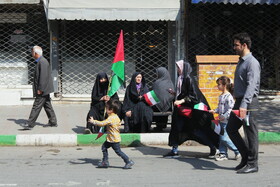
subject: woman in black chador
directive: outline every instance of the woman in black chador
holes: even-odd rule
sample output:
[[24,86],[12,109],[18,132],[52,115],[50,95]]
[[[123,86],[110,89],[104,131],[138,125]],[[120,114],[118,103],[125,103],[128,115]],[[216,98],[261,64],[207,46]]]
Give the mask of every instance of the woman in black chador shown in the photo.
[[[176,62],[178,73],[178,77],[176,95],[176,99],[174,103],[174,110],[172,118],[172,123],[171,130],[169,136],[169,146],[172,146],[172,151],[164,156],[178,156],[178,146],[184,142],[188,140],[194,140],[202,144],[209,146],[210,150],[209,158],[214,158],[216,151],[216,147],[218,147],[219,140],[219,136],[211,129],[211,120],[213,119],[213,115],[208,112],[193,109],[195,104],[197,104],[201,102],[208,106],[208,109],[210,109],[209,105],[206,99],[202,93],[199,89],[192,73],[192,69],[189,63],[182,60],[177,62]],[[178,105],[180,105],[192,108],[192,114],[189,118],[179,113]]]
[[143,95],[149,91],[147,86],[146,85],[145,80],[142,74],[138,72],[135,72],[132,77],[130,83],[127,87],[123,104],[123,110],[125,114],[125,122],[128,123],[130,133],[131,132],[148,132],[150,129],[152,121],[153,113],[153,111],[150,106],[147,105],[144,100]]
[[[110,98],[110,97],[107,94],[109,83],[108,77],[106,73],[104,72],[97,74],[95,83],[92,90],[91,99],[91,103],[90,110],[87,115],[87,120],[86,118],[87,123],[85,131],[85,133],[92,133],[97,132],[99,131],[99,127],[95,126],[88,122],[90,115],[91,117],[92,115],[93,119],[101,121],[105,119],[106,116],[104,116],[105,102],[111,99]],[[115,93],[111,98],[114,99],[119,99],[117,93]]]
[[[167,69],[163,67],[160,67],[156,69],[157,79],[154,83],[152,87],[152,89],[156,94],[160,101],[160,102],[152,107],[154,112],[163,112],[172,111],[172,104],[174,100],[175,94],[174,85],[172,81],[171,80],[170,75]],[[166,127],[168,119],[168,116],[154,116],[153,121],[156,122],[156,128],[153,129],[156,131],[161,131]]]

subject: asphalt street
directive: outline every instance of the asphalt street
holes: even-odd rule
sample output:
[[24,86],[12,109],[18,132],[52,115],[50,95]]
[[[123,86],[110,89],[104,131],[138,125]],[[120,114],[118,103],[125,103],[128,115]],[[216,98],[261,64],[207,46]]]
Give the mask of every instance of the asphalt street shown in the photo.
[[109,151],[110,167],[106,169],[100,169],[96,167],[102,155],[100,146],[68,147],[0,147],[0,177],[0,186],[21,186],[25,187],[46,186],[117,186],[196,186],[255,186],[268,186],[273,187],[279,186],[279,180],[280,172],[279,168],[280,158],[280,145],[271,145],[261,145],[259,151],[259,172],[251,174],[236,174],[233,168],[240,162],[232,159],[234,156],[232,152],[229,152],[230,159],[227,161],[217,161],[207,158],[209,151],[208,147],[202,146],[180,146],[180,157],[175,159],[169,158],[164,158],[161,156],[169,150],[169,146],[157,146],[127,147],[121,149],[136,163],[131,170],[123,170],[124,162],[111,150]]

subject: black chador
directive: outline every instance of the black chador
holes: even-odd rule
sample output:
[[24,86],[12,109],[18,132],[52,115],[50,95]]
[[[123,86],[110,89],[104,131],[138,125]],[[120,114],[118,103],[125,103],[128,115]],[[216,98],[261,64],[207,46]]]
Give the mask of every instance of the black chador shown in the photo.
[[[106,116],[104,115],[105,105],[105,101],[100,99],[102,98],[102,97],[107,95],[107,94],[109,83],[108,77],[106,73],[104,72],[97,74],[95,83],[92,90],[91,99],[90,111],[89,112],[86,119],[87,123],[86,127],[92,131],[90,132],[98,132],[100,127],[94,126],[90,123],[88,123],[89,116],[92,116],[95,120],[99,120],[100,121],[104,120]],[[111,98],[112,99],[119,99],[119,98],[116,92]],[[102,82],[101,80],[104,79],[106,79],[106,81]]]
[[[124,113],[131,111],[131,117],[126,117],[125,121],[128,123],[130,132],[148,132],[150,129],[152,121],[153,113],[153,111],[151,107],[146,104],[142,96],[149,91],[145,81],[144,77],[141,73],[137,72],[132,75],[130,84],[127,87],[126,91],[123,105],[123,109]],[[138,75],[142,75],[142,79],[141,83],[136,83],[136,78]]]
[[[167,69],[163,67],[160,67],[156,69],[157,79],[154,83],[152,87],[152,89],[156,94],[160,101],[160,102],[152,107],[154,112],[163,112],[172,111],[172,104],[174,101],[175,96],[175,92],[174,85],[171,80],[170,75]],[[165,128],[166,128],[168,120],[168,116],[154,116],[152,121],[156,122],[156,128],[153,129],[156,131],[162,131],[164,127]]]
[[[169,137],[169,146],[177,146],[181,144],[187,140],[194,140],[202,144],[209,146],[212,151],[216,147],[218,147],[219,137],[211,128],[211,120],[213,119],[213,115],[207,112],[198,110],[193,110],[191,118],[185,117],[178,114],[178,108],[174,106],[174,110],[172,118],[172,122],[171,131]],[[197,104],[201,102],[208,106],[209,110],[210,109],[209,105],[206,99],[198,87],[198,86],[192,73],[192,68],[188,62],[183,62],[181,65],[177,64],[177,66],[182,70],[182,76],[178,76],[178,84],[182,87],[177,88],[177,100],[185,99],[185,102],[181,105],[189,107],[193,109],[195,104]]]

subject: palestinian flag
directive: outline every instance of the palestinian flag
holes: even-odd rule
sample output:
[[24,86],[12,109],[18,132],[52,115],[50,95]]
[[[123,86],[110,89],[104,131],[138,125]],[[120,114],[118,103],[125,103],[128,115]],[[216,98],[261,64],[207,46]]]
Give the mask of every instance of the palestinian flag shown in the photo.
[[160,102],[160,101],[154,91],[153,89],[152,91],[150,91],[143,95],[144,98],[146,102],[149,106],[151,106],[155,105]]
[[208,108],[206,104],[205,106],[205,104],[201,102],[199,103],[195,105],[194,104],[194,109],[198,110],[207,111],[208,111]]
[[250,112],[247,112],[247,114],[245,118],[244,119],[240,118],[240,110],[232,110],[232,111],[236,116],[237,118],[244,122],[246,126],[250,126],[249,122],[249,118]]
[[189,107],[184,106],[180,105],[177,105],[178,111],[179,114],[183,116],[187,116],[185,117],[191,118],[192,116],[192,109]]
[[[121,30],[117,45],[115,54],[111,69],[113,73],[112,77],[110,81],[108,92],[108,96],[113,96],[118,90],[124,82],[125,77],[124,64],[124,48],[123,31]],[[100,138],[104,133],[105,129],[105,127],[101,127],[97,137],[96,139]]]
[[232,110],[233,113],[239,118],[240,118],[240,111],[238,110]]
[[214,131],[216,133],[219,135],[224,135],[224,128],[222,127],[221,126],[219,122],[219,120],[211,120],[212,124],[211,122],[211,127]]
[[101,127],[95,140],[96,140],[102,136],[105,132],[105,127]]
[[110,83],[110,85],[108,90],[108,94],[110,97],[114,95],[123,84],[125,79],[125,71],[124,66],[125,68],[124,59],[124,46],[123,31],[121,30],[117,45],[115,54],[111,69],[113,73]]

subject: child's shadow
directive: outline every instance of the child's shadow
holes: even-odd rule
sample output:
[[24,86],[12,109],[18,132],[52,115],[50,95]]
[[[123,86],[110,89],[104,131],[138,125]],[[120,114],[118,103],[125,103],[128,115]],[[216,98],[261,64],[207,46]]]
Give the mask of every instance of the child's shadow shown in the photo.
[[[84,164],[91,164],[95,166],[96,166],[97,169],[99,162],[100,164],[100,160],[98,159],[84,158],[85,159],[80,159],[73,161],[69,161],[69,163],[73,165]],[[110,166],[107,168],[116,168],[121,169],[124,167],[116,166]]]
[[79,159],[74,161],[69,161],[69,163],[73,165],[84,164],[91,164],[95,166],[97,166],[100,161],[99,159],[84,158],[83,159]]

